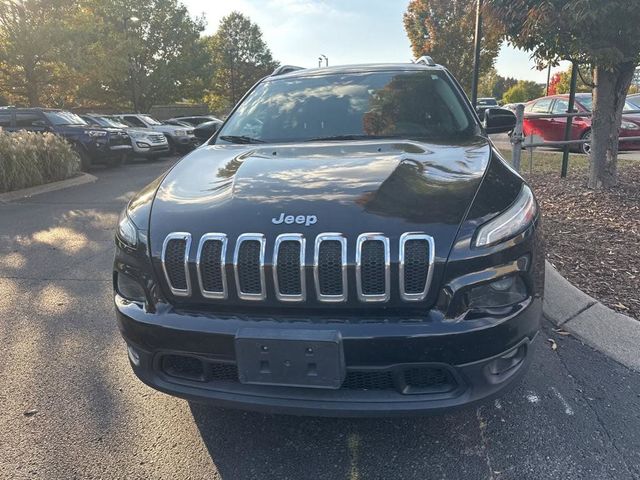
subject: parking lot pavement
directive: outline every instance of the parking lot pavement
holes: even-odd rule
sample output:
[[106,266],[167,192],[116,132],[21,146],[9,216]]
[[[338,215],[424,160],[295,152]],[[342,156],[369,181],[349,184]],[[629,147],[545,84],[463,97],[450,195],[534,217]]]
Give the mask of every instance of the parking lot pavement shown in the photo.
[[0,479],[138,478],[245,479],[565,479],[640,479],[640,376],[570,337],[556,334],[547,323],[538,338],[533,365],[525,381],[500,399],[440,416],[384,419],[331,419],[276,416],[225,410],[175,399],[146,387],[133,376],[114,319],[110,286],[113,227],[128,197],[173,164],[169,161],[92,172],[100,178],[96,183],[39,196],[23,202],[0,205],[0,430]]

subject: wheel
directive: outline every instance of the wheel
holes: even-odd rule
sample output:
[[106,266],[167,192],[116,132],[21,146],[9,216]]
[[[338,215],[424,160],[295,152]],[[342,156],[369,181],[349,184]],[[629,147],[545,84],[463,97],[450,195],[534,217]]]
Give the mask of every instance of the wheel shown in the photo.
[[171,137],[167,136],[166,136],[169,146],[169,150],[168,155],[172,156],[176,155],[177,151],[176,145],[175,144]]
[[579,145],[579,149],[580,153],[582,153],[586,155],[590,155],[591,148],[590,143],[591,138],[592,134],[591,130],[587,130],[581,137],[581,140],[588,140],[588,142],[587,143],[583,143]]
[[92,162],[90,157],[87,151],[83,147],[79,145],[75,145],[74,150],[80,159],[80,169],[85,172],[89,170],[92,166]]

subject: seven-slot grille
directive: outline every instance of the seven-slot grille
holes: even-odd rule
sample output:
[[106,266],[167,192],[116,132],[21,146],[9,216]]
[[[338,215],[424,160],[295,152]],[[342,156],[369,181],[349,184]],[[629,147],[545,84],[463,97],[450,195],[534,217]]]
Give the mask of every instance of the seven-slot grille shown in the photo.
[[[392,291],[390,270],[391,246],[389,238],[381,233],[363,233],[357,239],[355,245],[355,275],[358,300],[362,302],[388,302]],[[323,302],[345,302],[347,298],[347,238],[339,233],[324,233],[317,236],[313,244],[313,273],[317,300]],[[432,278],[435,253],[433,238],[421,232],[411,232],[401,235],[399,245],[399,295],[404,302],[420,301],[426,298]],[[305,258],[306,240],[301,233],[280,234],[275,241],[272,253],[273,292],[278,300],[285,302],[304,302],[307,298],[305,272],[309,265]],[[237,297],[244,300],[264,300],[268,297],[265,277],[266,237],[259,233],[245,233],[238,237],[233,248],[233,273]],[[229,297],[228,278],[230,271],[226,269],[228,237],[221,233],[208,233],[201,237],[196,254],[196,271],[199,290],[203,297],[213,299],[224,299]],[[178,296],[191,296],[189,269],[191,235],[183,232],[173,232],[165,238],[162,253],[162,264],[166,280],[172,293]]]

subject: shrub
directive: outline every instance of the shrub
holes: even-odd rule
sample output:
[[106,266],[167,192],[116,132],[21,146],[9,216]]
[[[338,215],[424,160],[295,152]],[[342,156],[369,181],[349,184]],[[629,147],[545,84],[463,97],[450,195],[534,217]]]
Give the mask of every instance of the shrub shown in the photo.
[[80,160],[69,143],[57,136],[47,133],[18,132],[14,133],[0,131],[0,193],[65,179],[74,175],[78,172],[80,165]]

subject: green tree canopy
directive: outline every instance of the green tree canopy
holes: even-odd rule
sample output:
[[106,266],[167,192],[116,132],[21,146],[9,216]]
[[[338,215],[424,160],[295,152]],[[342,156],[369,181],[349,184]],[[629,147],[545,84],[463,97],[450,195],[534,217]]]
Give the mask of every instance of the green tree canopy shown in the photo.
[[262,38],[262,33],[258,25],[254,24],[249,18],[238,12],[233,12],[221,20],[218,30],[214,35],[207,39],[207,44],[213,71],[213,76],[207,97],[207,101],[213,110],[220,113],[225,113],[233,106],[256,81],[270,73],[278,66],[278,62],[274,61],[271,52]]
[[543,95],[544,91],[542,86],[532,81],[520,80],[513,86],[506,91],[503,97],[503,103],[523,103],[539,97]]
[[44,101],[48,103],[64,103],[66,95],[65,87],[69,82],[70,71],[64,60],[70,56],[69,43],[71,39],[69,32],[69,22],[79,9],[77,3],[70,0],[0,0],[0,90],[11,103],[38,106]]
[[[415,57],[430,55],[437,62],[448,68],[461,84],[466,91],[470,93],[474,58],[474,45],[476,0],[411,0],[404,16],[404,25]],[[503,30],[490,9],[485,8],[483,14],[483,31],[480,61],[480,74],[484,74],[492,67],[497,56],[503,34]]]
[[541,66],[561,60],[570,60],[593,67],[594,98],[592,124],[590,187],[612,186],[617,183],[617,164],[618,138],[625,97],[640,59],[640,9],[637,1],[614,0],[488,0],[489,5],[496,11],[505,27],[509,40],[518,47],[531,51]]
[[479,78],[478,93],[478,97],[493,97],[499,100],[503,97],[506,91],[517,83],[516,78],[503,77],[497,73],[495,67],[491,67]]
[[190,17],[185,6],[177,0],[122,0],[107,2],[99,0],[89,0],[93,25],[84,24],[85,29],[89,27],[81,36],[88,39],[83,49],[82,61],[77,67],[86,76],[81,95],[99,102],[123,105],[129,104],[137,111],[147,111],[152,105],[183,99],[193,93],[194,86],[202,82],[207,62],[204,46],[199,37],[204,28],[204,20]]

